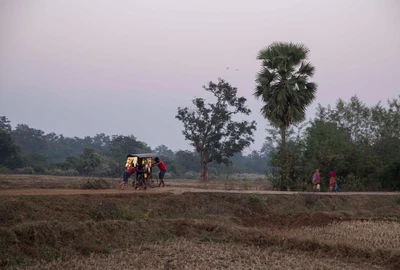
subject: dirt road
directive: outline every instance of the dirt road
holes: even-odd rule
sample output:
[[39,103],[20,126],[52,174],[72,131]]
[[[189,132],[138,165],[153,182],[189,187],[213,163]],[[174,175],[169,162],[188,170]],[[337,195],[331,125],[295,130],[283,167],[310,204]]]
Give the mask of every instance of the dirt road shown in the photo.
[[167,187],[163,188],[150,188],[146,190],[137,190],[130,188],[120,191],[116,189],[89,190],[75,189],[0,189],[0,196],[5,195],[17,196],[18,195],[67,195],[90,194],[140,194],[151,193],[149,194],[158,193],[170,193],[178,195],[184,193],[231,193],[254,194],[279,194],[284,195],[307,194],[312,194],[324,196],[337,196],[370,195],[400,196],[400,192],[339,192],[335,193],[325,192],[316,193],[306,192],[272,191],[258,190],[224,190],[210,189],[171,187]]

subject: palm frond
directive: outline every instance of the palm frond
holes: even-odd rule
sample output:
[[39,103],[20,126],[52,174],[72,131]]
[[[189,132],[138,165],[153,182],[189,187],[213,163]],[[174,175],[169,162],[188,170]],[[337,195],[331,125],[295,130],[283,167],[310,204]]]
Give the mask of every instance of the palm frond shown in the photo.
[[271,121],[279,121],[281,125],[288,127],[291,124],[301,122],[305,117],[306,108],[315,98],[317,85],[308,79],[314,75],[315,68],[311,63],[306,61],[309,54],[309,49],[303,44],[275,42],[258,52],[257,59],[262,61],[262,68],[256,78],[256,88],[253,95],[261,100],[265,103],[261,110],[262,115]]

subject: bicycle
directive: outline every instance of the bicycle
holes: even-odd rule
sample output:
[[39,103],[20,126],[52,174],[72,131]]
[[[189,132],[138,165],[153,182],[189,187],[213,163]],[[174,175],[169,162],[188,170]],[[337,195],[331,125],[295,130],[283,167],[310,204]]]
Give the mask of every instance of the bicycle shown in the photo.
[[143,176],[147,173],[141,173],[141,175],[137,178],[136,178],[132,181],[132,185],[134,188],[138,188],[141,186],[143,186],[143,181],[146,185],[146,187],[152,187],[150,188],[158,187],[160,183],[159,180],[158,176],[148,172],[146,176]]

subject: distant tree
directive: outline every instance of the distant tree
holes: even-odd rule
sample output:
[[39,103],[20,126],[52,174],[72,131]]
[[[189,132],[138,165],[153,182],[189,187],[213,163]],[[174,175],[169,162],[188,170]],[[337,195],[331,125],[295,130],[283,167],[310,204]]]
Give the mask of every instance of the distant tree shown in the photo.
[[286,141],[288,128],[293,124],[299,123],[305,120],[306,108],[311,104],[315,97],[317,85],[308,79],[314,75],[314,68],[311,63],[307,61],[309,50],[304,44],[298,44],[277,42],[272,44],[259,52],[257,59],[262,61],[262,66],[261,70],[257,75],[257,85],[254,94],[255,98],[260,98],[265,104],[261,110],[263,116],[269,120],[272,125],[279,128],[281,138],[279,155],[281,170],[281,182],[286,188],[290,184],[288,163],[290,159],[289,154],[286,148]]
[[245,168],[247,169],[246,172],[251,173],[265,174],[266,173],[267,161],[268,161],[267,158],[262,157],[259,151],[253,150],[246,158]]
[[125,165],[126,156],[129,154],[150,152],[151,148],[145,143],[137,140],[135,136],[132,135],[128,136],[117,135],[113,135],[110,141],[107,146],[107,150],[106,154],[112,157],[120,163]]
[[96,152],[94,148],[90,147],[85,147],[83,152],[81,156],[80,155],[81,163],[81,170],[83,174],[88,175],[92,174],[95,170],[100,164],[101,162],[100,155]]
[[10,169],[13,169],[21,166],[22,161],[19,148],[14,141],[10,133],[4,129],[0,129],[0,166],[2,166],[6,167]]
[[259,152],[260,152],[260,156],[264,158],[268,158],[271,152],[276,152],[276,148],[274,147],[272,142],[269,141],[265,141],[262,146]]
[[92,145],[90,145],[98,151],[98,152],[103,153],[104,153],[105,150],[110,141],[110,136],[103,134],[105,133],[101,133],[95,135],[92,140]]
[[175,153],[175,162],[177,167],[182,173],[189,172],[198,172],[200,168],[199,163],[200,161],[199,154],[196,152],[185,150],[180,150]]
[[375,106],[371,108],[371,117],[370,122],[371,126],[370,130],[374,135],[375,142],[383,138],[395,138],[400,139],[400,94],[397,99],[387,100],[387,109],[379,103]]
[[96,168],[95,175],[103,177],[116,177],[120,176],[121,172],[121,168],[117,161],[114,159],[109,157],[101,156],[100,159],[100,165]]
[[195,107],[194,110],[188,107],[180,108],[179,106],[176,118],[182,122],[184,126],[183,134],[186,140],[191,141],[191,144],[200,155],[201,177],[202,181],[208,181],[208,172],[207,165],[212,162],[230,164],[229,158],[236,153],[241,152],[244,148],[249,146],[253,141],[253,133],[256,129],[256,125],[255,121],[250,123],[246,121],[233,121],[232,116],[239,114],[249,115],[251,111],[245,105],[246,99],[243,97],[237,98],[237,89],[220,78],[217,84],[210,82],[208,86],[204,86],[205,91],[212,93],[218,101],[206,104],[204,98],[197,98],[191,101]]
[[69,156],[68,158],[67,156],[65,162],[56,165],[65,170],[71,169],[75,169],[79,172],[81,173],[83,167],[82,163],[82,159],[78,156]]
[[73,153],[72,149],[65,145],[61,142],[60,138],[62,135],[59,136],[53,132],[49,133],[44,136],[47,146],[47,149],[46,154],[48,157],[48,161],[51,163],[62,162],[65,158]]
[[12,130],[12,135],[19,146],[23,154],[46,154],[47,149],[47,145],[45,137],[44,131],[32,128],[27,125],[23,124],[18,124],[13,132]]
[[240,172],[247,172],[246,167],[246,156],[244,156],[242,152],[237,152],[239,153],[235,153],[230,159],[234,168],[235,169],[230,168],[225,171],[233,173]]
[[153,150],[161,156],[171,158],[175,157],[174,156],[174,152],[166,146],[165,145],[162,145],[158,146]]
[[336,123],[339,128],[343,129],[347,133],[348,139],[354,142],[366,144],[370,143],[372,139],[371,133],[369,128],[370,124],[370,119],[371,113],[369,108],[362,102],[361,102],[357,96],[351,97],[349,102],[346,102],[341,99],[338,99],[334,110],[328,110],[329,116],[328,121]]
[[28,153],[30,154],[23,155],[23,158],[25,166],[32,167],[36,173],[40,174],[45,173],[46,169],[48,166],[48,158],[46,154],[42,153]]
[[4,116],[0,116],[0,129],[4,130],[8,132],[11,132],[11,126],[10,122],[11,123],[8,119],[8,118]]

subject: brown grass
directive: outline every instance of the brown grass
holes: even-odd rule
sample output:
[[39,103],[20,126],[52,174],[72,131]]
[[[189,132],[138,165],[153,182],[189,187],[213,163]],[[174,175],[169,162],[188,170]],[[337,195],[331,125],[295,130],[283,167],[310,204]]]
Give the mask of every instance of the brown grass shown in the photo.
[[179,239],[162,244],[156,244],[133,246],[126,250],[117,250],[109,254],[92,254],[88,257],[76,256],[71,257],[68,261],[58,260],[50,262],[42,262],[28,268],[30,269],[238,269],[348,269],[383,269],[383,266],[362,262],[352,263],[331,258],[321,257],[305,252],[300,252],[282,251],[277,248],[264,248],[252,245],[230,244],[210,242],[201,242],[191,241],[184,239]]
[[400,251],[400,223],[397,221],[366,221],[352,220],[354,221],[340,222],[336,221],[324,227],[306,227],[294,230],[287,234],[290,237],[295,237],[299,239],[315,240],[321,243],[333,245],[342,245],[353,246],[361,249],[375,251],[383,250],[386,252],[393,252]]
[[317,196],[313,194],[301,195],[274,195],[211,193],[159,194],[129,193],[125,194],[79,195],[15,196],[0,196],[0,267],[5,268],[17,267],[31,269],[228,269],[400,269],[400,204],[397,196]]
[[[92,180],[104,181],[110,184],[110,186],[114,186],[120,182],[123,178],[104,178],[96,177],[70,176],[33,175],[22,175],[13,174],[9,175],[0,175],[0,189],[27,189],[32,188],[39,189],[37,188],[50,189],[80,189],[85,182]],[[218,190],[272,190],[272,186],[267,180],[263,181],[257,180],[215,180],[204,183],[197,180],[173,179],[168,179],[164,181],[171,187],[186,188],[216,189]]]

